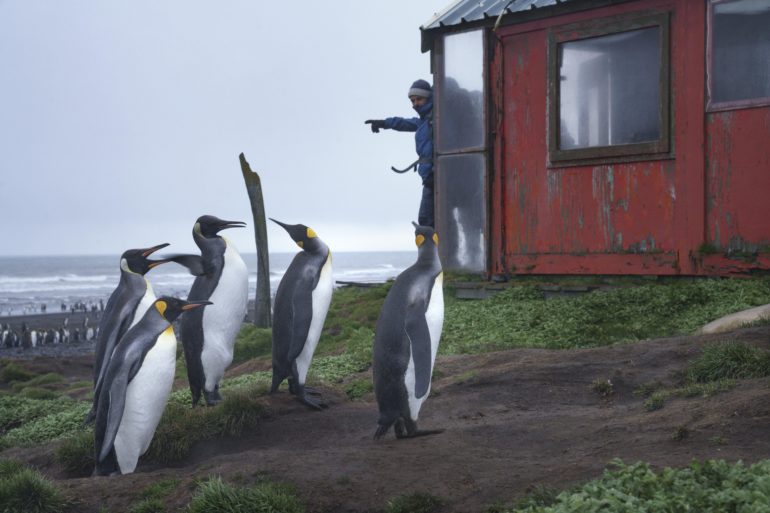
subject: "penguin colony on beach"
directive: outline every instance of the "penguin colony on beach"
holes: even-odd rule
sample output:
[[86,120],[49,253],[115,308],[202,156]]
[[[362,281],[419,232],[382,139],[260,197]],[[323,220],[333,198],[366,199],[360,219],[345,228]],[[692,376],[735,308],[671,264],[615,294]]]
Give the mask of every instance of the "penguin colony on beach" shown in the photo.
[[26,322],[22,322],[19,332],[6,323],[0,324],[0,348],[16,348],[29,349],[45,345],[53,345],[84,341],[88,342],[94,340],[98,335],[99,329],[89,325],[89,319],[85,316],[82,327],[69,328],[67,317],[59,328],[30,328]]
[[[222,401],[218,386],[233,357],[234,342],[246,312],[248,284],[247,268],[234,246],[218,233],[224,229],[245,226],[243,222],[227,221],[208,215],[197,218],[192,235],[202,254],[198,255],[170,255],[154,261],[148,257],[168,244],[126,251],[120,260],[121,280],[109,300],[99,327],[94,375],[94,404],[88,420],[95,420],[95,475],[107,475],[133,473],[139,457],[147,451],[170,395],[175,371],[177,341],[172,324],[179,317],[179,332],[184,351],[193,407],[203,398],[210,407]],[[397,439],[441,432],[417,430],[419,411],[430,391],[431,377],[443,324],[442,270],[437,251],[438,239],[432,228],[414,224],[418,253],[417,262],[399,275],[386,297],[376,326],[373,353],[373,385],[380,412],[375,438],[382,438],[393,425]],[[317,392],[304,384],[326,317],[333,293],[332,259],[330,249],[311,228],[301,224],[291,225],[272,220],[283,228],[302,250],[293,258],[276,291],[273,315],[271,395],[288,379],[289,392],[308,407],[319,410],[327,407]],[[155,296],[145,274],[157,265],[172,261],[184,266],[196,277],[186,300]]]

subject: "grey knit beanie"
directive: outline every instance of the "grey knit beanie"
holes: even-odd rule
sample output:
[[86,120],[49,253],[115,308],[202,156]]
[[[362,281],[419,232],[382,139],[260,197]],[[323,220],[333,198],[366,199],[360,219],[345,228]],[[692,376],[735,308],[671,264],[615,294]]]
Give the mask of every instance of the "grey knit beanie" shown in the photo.
[[410,88],[408,93],[408,97],[416,96],[421,97],[427,98],[431,97],[432,93],[432,89],[430,84],[426,80],[419,79],[412,84]]

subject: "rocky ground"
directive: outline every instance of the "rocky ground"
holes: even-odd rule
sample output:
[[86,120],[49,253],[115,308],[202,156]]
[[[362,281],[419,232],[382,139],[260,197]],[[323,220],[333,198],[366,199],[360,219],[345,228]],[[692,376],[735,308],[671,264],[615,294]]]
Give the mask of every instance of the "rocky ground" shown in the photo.
[[[673,388],[680,384],[682,371],[707,343],[731,339],[766,348],[770,337],[770,325],[723,334],[670,338],[602,348],[562,351],[523,349],[477,355],[439,357],[431,396],[423,407],[419,424],[424,429],[444,428],[442,434],[397,442],[391,432],[384,440],[373,441],[378,409],[372,393],[356,401],[322,387],[330,407],[322,412],[310,411],[284,393],[265,398],[269,416],[257,429],[242,438],[219,440],[198,445],[188,459],[174,468],[140,463],[136,473],[129,476],[67,479],[52,459],[55,443],[41,448],[8,450],[1,456],[20,458],[42,469],[79,502],[79,512],[127,511],[146,487],[162,479],[177,479],[180,485],[167,499],[167,511],[175,511],[187,504],[197,479],[213,475],[244,485],[265,477],[294,485],[310,512],[380,512],[394,496],[417,492],[429,493],[443,500],[446,512],[481,512],[493,504],[508,503],[539,487],[562,489],[598,477],[611,460],[618,457],[627,463],[646,461],[656,467],[688,465],[693,458],[751,462],[770,457],[770,384],[767,379],[743,380],[727,391],[710,397],[671,398],[658,410],[648,411],[638,390],[647,384]],[[72,379],[89,379],[92,356],[87,355],[43,356],[22,360],[26,366],[57,371]],[[229,371],[230,376],[255,369],[248,362]]]

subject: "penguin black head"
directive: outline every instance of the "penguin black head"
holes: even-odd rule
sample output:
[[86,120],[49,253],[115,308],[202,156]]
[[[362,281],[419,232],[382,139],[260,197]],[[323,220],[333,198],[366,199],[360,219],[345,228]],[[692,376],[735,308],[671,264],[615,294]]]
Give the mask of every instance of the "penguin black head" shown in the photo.
[[284,228],[299,247],[303,249],[308,249],[318,238],[317,234],[310,228],[302,224],[291,225],[285,224],[269,217],[269,219]]
[[219,231],[229,228],[240,227],[244,227],[247,225],[243,222],[237,221],[226,221],[211,215],[202,215],[196,221],[193,232],[206,238],[213,238],[217,236]]
[[167,296],[163,296],[154,301],[154,306],[164,319],[170,323],[173,323],[183,312],[203,306],[213,304],[209,301],[189,301]]
[[133,249],[127,250],[122,254],[120,266],[124,271],[131,272],[142,275],[146,274],[149,270],[161,264],[168,262],[168,259],[152,260],[148,258],[151,254],[169,245],[167,242],[159,245],[148,248],[140,249]]
[[436,246],[438,246],[438,235],[431,226],[421,226],[414,222],[411,222],[415,228],[415,243],[419,249],[425,242],[430,241]]

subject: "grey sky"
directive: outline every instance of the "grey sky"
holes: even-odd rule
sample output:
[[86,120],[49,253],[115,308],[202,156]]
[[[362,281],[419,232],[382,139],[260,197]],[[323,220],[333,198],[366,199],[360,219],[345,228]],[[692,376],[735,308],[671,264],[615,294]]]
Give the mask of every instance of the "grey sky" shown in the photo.
[[[246,229],[224,232],[243,251],[254,251],[252,219],[237,157],[241,151],[261,177],[267,214],[283,222],[308,224],[336,251],[412,249],[411,223],[416,218],[421,184],[416,174],[398,175],[389,171],[389,165],[404,166],[415,159],[413,134],[388,131],[375,135],[363,123],[364,119],[414,115],[405,92],[416,77],[431,80],[428,54],[420,54],[420,27],[452,0],[308,1],[291,3],[255,1],[149,0],[116,1],[0,0],[0,231],[0,255],[69,254],[117,254],[126,249],[169,242],[173,251],[194,251],[190,231],[195,218],[204,213],[249,223]],[[269,226],[270,251],[294,251],[296,247],[281,228]]]

